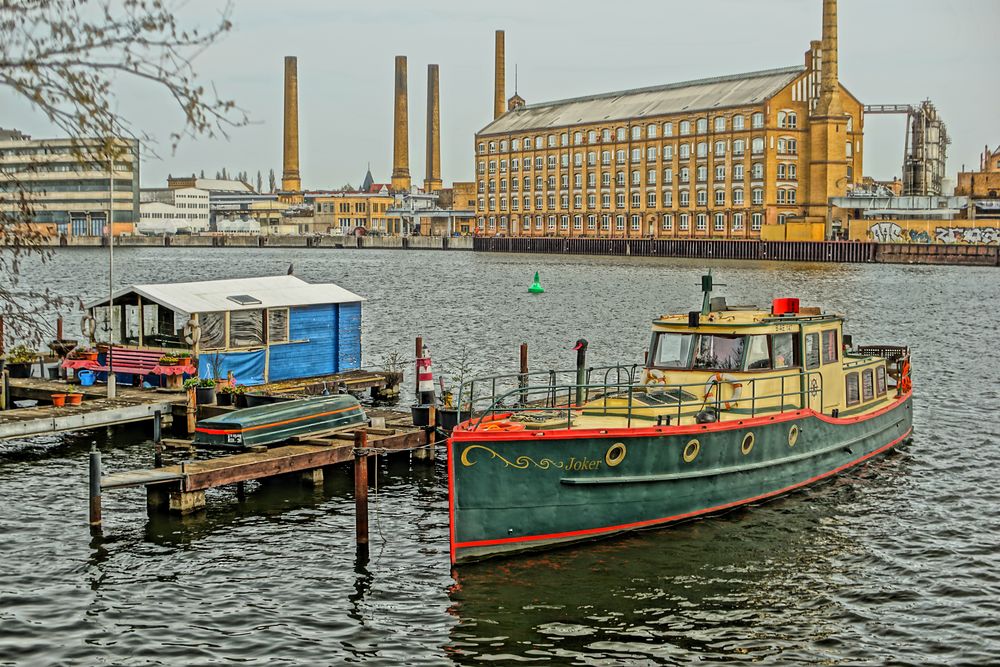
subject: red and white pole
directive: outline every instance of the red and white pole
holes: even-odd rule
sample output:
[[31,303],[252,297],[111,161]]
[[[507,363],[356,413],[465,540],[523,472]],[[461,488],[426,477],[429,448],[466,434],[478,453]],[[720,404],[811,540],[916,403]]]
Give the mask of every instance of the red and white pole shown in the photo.
[[421,356],[417,358],[416,363],[419,402],[423,405],[430,405],[434,403],[435,393],[431,359],[427,347],[424,345]]

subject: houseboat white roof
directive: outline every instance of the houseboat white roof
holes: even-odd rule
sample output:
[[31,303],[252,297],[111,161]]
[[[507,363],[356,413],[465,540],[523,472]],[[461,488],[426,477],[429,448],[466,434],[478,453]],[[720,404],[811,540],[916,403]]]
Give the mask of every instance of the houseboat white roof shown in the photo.
[[[292,275],[274,276],[179,283],[133,285],[115,293],[115,299],[134,293],[142,297],[146,301],[188,314],[207,312],[234,311],[270,308],[363,302],[363,298],[333,283],[310,284]],[[107,298],[86,304],[86,309],[107,305]]]

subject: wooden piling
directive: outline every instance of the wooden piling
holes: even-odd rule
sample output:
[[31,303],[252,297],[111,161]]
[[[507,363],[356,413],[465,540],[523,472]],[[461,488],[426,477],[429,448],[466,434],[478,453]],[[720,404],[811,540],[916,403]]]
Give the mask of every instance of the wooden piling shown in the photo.
[[197,419],[197,406],[196,391],[195,387],[190,387],[187,389],[186,418],[186,431],[189,436],[195,434]]
[[[415,359],[420,360],[423,355],[423,340],[421,336],[415,338]],[[415,383],[415,395],[418,401],[420,397],[419,382],[419,374],[416,374],[414,379]]]
[[369,540],[368,521],[368,453],[367,444],[368,438],[366,430],[360,429],[354,433],[354,469],[356,524],[356,542],[358,546],[367,545]]
[[99,528],[102,523],[101,494],[101,455],[96,445],[92,445],[89,458],[89,525],[94,528]]

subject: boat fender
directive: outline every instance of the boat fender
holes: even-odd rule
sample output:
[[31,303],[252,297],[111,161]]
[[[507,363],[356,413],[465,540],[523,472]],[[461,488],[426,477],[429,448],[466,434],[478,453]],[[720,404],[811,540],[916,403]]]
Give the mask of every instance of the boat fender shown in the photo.
[[93,339],[96,329],[96,321],[94,317],[88,314],[82,317],[81,322],[81,330],[84,335],[91,339]]
[[189,345],[196,345],[200,340],[201,332],[201,328],[197,321],[192,318],[185,323],[183,330],[183,335],[185,342]]
[[909,359],[907,357],[903,362],[900,374],[900,379],[899,386],[902,394],[909,393],[912,388],[911,372]]
[[707,408],[699,412],[695,416],[696,423],[701,424],[714,423],[718,421],[718,414],[714,408]]
[[721,373],[714,373],[706,383],[704,397],[707,400],[714,390],[716,386],[720,386],[724,383],[730,384],[732,388],[732,395],[728,401],[723,401],[724,408],[728,410],[741,398],[743,384],[736,377],[729,374]]

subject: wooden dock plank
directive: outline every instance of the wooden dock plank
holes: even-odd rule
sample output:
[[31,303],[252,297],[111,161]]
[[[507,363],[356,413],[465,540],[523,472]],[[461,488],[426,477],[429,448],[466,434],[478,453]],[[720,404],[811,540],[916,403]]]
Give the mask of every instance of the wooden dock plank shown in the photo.
[[158,411],[164,414],[169,414],[173,402],[161,400],[139,403],[130,400],[105,399],[86,401],[79,406],[68,406],[61,408],[29,408],[0,412],[0,440],[21,437],[26,437],[48,433],[77,430],[120,424],[149,419]]
[[184,478],[177,467],[171,467],[177,469],[166,468],[138,471],[131,471],[106,475],[101,477],[101,489],[108,489],[123,488],[179,481]]

